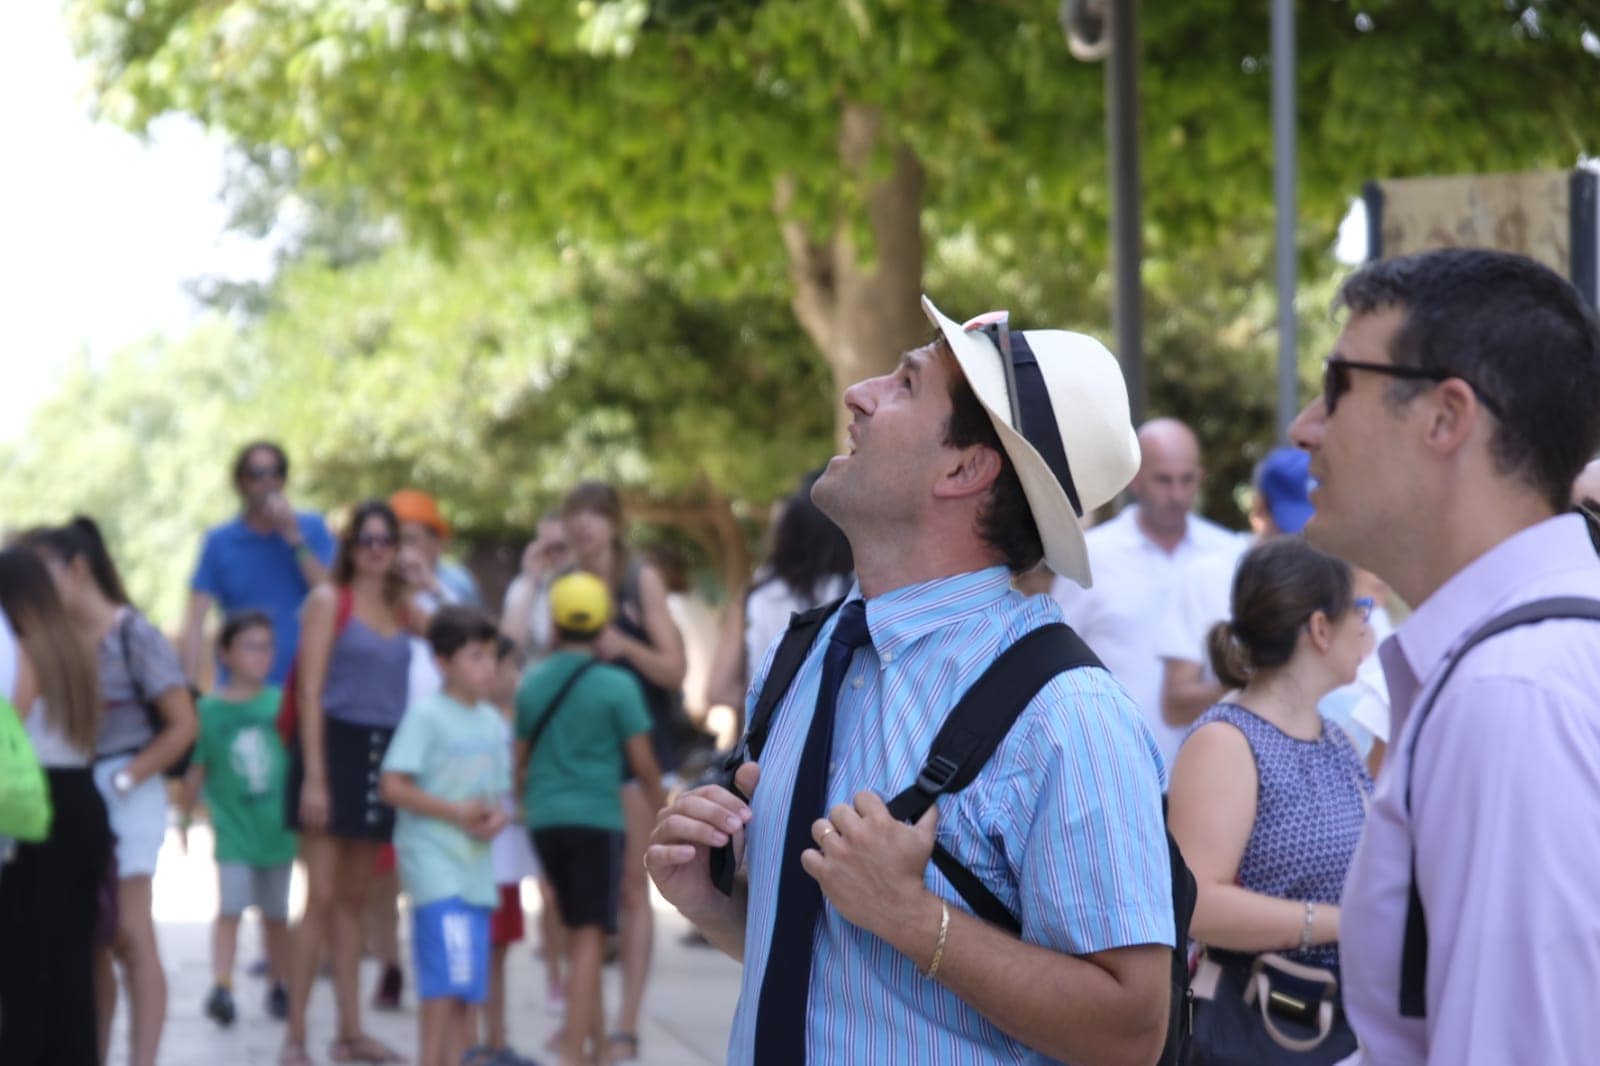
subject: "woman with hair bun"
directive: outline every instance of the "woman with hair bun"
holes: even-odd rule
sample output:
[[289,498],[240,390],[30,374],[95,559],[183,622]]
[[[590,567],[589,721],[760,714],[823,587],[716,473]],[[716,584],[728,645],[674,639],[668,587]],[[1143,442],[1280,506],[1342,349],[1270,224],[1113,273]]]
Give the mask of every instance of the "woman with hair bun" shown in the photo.
[[1169,793],[1169,826],[1197,880],[1198,894],[1190,934],[1203,945],[1218,982],[1215,994],[1196,1016],[1196,1063],[1334,1063],[1355,1051],[1355,1039],[1335,1001],[1330,1031],[1306,1051],[1290,1051],[1270,1037],[1269,1026],[1307,1040],[1320,1033],[1320,1024],[1305,1026],[1274,1016],[1264,1025],[1257,1005],[1245,1007],[1242,996],[1258,971],[1275,981],[1283,960],[1338,980],[1339,897],[1362,827],[1372,782],[1355,747],[1343,731],[1324,722],[1316,706],[1323,695],[1352,681],[1371,644],[1371,600],[1354,598],[1350,567],[1291,536],[1262,543],[1243,556],[1232,587],[1232,620],[1215,625],[1208,637],[1213,668],[1221,681],[1235,690],[1197,719],[1174,762]]

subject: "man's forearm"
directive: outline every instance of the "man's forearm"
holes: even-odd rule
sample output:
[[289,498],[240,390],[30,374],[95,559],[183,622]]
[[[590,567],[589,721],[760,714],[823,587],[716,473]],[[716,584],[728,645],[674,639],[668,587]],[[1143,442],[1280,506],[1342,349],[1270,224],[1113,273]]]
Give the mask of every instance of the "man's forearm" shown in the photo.
[[[1166,967],[1172,949],[1158,945],[1124,949],[1120,952],[1152,952],[1152,964],[1140,971],[1160,978],[1125,982],[1092,957],[1072,956],[1021,941],[952,905],[947,935],[936,979],[1014,1039],[1055,1059],[1091,1066],[1095,1064],[1147,1066],[1158,1058],[1164,1037],[1170,991]],[[925,971],[936,952],[941,916],[940,900],[929,892],[905,912],[902,924],[885,939]]]
[[685,916],[712,945],[737,962],[743,962],[748,904],[748,881],[744,875],[735,878],[732,895],[714,909]]

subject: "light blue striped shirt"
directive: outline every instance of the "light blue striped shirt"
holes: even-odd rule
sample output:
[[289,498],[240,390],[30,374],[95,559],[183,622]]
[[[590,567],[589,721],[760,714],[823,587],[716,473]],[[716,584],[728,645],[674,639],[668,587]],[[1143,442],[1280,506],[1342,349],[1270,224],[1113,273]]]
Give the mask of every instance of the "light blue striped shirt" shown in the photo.
[[[1024,940],[1075,955],[1141,944],[1173,944],[1170,874],[1161,811],[1164,772],[1159,751],[1130,698],[1108,673],[1088,667],[1058,675],[1034,698],[975,781],[957,796],[941,798],[937,839],[1021,918]],[[866,603],[872,644],[856,651],[839,694],[827,794],[830,807],[868,788],[887,798],[912,783],[947,712],[1001,651],[1038,626],[1062,620],[1058,606],[1046,596],[1023,597],[1011,590],[1007,570],[995,567],[894,590]],[[816,932],[810,984],[807,1062],[813,1064],[1032,1064],[1050,1061],[1011,1039],[879,938],[853,926],[826,902]],[[757,1007],[777,903],[777,872],[794,777],[816,698],[830,620],[778,709],[764,749],[747,842],[750,896],[741,991],[727,1056],[731,1065],[753,1062]],[[924,875],[926,886],[955,907],[968,908],[931,862]],[[772,660],[770,648],[747,701],[752,706]]]

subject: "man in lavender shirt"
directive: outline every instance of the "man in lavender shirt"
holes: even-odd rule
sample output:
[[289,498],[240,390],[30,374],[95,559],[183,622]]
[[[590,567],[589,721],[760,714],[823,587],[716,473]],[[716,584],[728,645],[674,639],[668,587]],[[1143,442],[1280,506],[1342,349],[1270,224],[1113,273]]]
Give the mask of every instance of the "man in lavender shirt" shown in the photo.
[[[1382,775],[1342,901],[1341,942],[1345,1005],[1370,1064],[1589,1064],[1600,1059],[1600,622],[1562,619],[1512,629],[1469,652],[1444,686],[1415,748],[1421,702],[1438,684],[1446,653],[1485,621],[1517,605],[1549,596],[1600,597],[1600,565],[1581,516],[1564,514],[1573,478],[1600,447],[1600,327],[1573,287],[1551,271],[1521,256],[1455,248],[1371,264],[1347,278],[1339,297],[1349,316],[1324,374],[1324,395],[1300,414],[1289,435],[1311,453],[1315,514],[1304,532],[1314,543],[1382,576],[1416,611],[1382,647],[1397,740]],[[1400,1008],[1400,969],[1413,862],[1428,933],[1424,1017],[1404,1017]]]

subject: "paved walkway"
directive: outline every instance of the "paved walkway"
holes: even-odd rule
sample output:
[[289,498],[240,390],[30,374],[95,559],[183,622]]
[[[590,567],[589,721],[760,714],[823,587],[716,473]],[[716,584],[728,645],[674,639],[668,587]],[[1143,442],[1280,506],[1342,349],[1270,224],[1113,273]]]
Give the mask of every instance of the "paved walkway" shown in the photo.
[[[203,1016],[202,1005],[210,986],[209,937],[217,899],[209,831],[202,825],[190,831],[190,852],[185,855],[171,833],[162,851],[154,889],[158,933],[169,984],[169,1007],[160,1060],[163,1066],[247,1066],[276,1063],[283,1027],[265,1014],[265,982],[240,973],[234,981],[240,1016],[233,1028],[223,1031]],[[657,900],[656,960],[641,1029],[641,1063],[647,1066],[701,1066],[723,1062],[739,977],[738,966],[713,949],[685,947],[679,940],[688,927],[679,914]],[[508,963],[508,1022],[513,1047],[548,1064],[554,1057],[538,1051],[559,1024],[544,1004],[542,970],[527,942],[514,949]],[[365,1025],[378,1037],[409,1054],[416,1045],[416,1008],[408,972],[405,1008],[397,1015],[365,1011]],[[311,1000],[310,1051],[322,1063],[333,1028],[332,993],[326,982],[319,982]],[[127,1066],[126,1011],[120,1003],[110,1058],[112,1066]],[[247,918],[241,933],[240,960],[258,958],[260,939],[253,918]],[[614,1010],[619,996],[616,967],[606,968],[606,1003]],[[363,996],[369,995],[378,975],[375,963],[366,962],[362,974]],[[525,893],[530,934],[537,928],[537,893]],[[302,889],[297,874],[293,904],[298,909]]]

